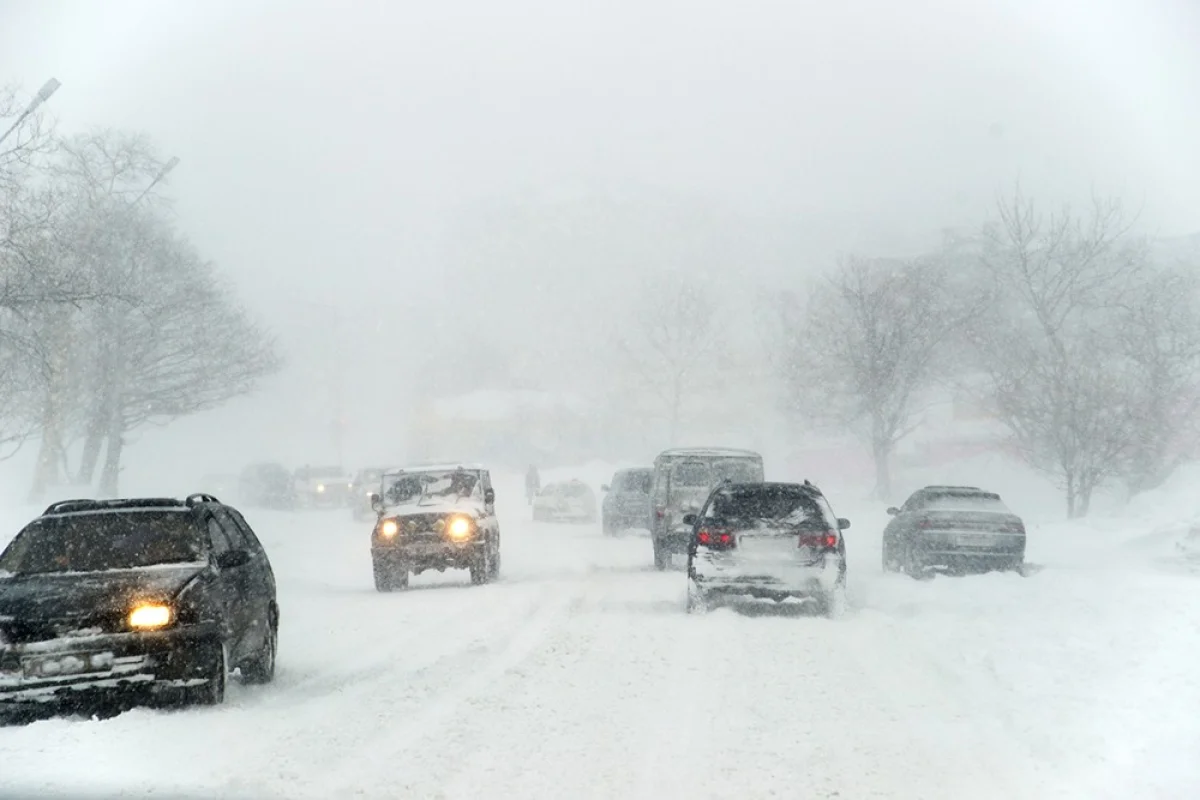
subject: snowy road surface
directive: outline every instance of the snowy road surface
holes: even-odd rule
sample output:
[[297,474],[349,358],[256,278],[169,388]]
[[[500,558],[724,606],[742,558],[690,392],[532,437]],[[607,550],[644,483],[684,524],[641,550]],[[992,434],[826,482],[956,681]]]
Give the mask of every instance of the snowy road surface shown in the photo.
[[471,588],[464,573],[426,574],[407,593],[377,594],[372,587],[365,527],[339,512],[249,513],[276,565],[283,617],[278,681],[267,687],[232,686],[225,707],[174,712],[138,710],[104,721],[59,719],[0,729],[0,795],[96,796],[120,790],[130,796],[640,798],[1103,798],[1200,797],[1199,581],[1190,575],[1165,573],[1116,546],[1041,545],[1031,530],[1031,558],[1046,564],[1035,576],[994,575],[918,582],[879,571],[878,531],[883,520],[861,515],[847,534],[850,551],[850,609],[843,619],[721,610],[704,617],[685,616],[682,572],[655,573],[645,537],[605,539],[597,528],[532,524],[520,502],[500,510],[505,536],[501,583]]

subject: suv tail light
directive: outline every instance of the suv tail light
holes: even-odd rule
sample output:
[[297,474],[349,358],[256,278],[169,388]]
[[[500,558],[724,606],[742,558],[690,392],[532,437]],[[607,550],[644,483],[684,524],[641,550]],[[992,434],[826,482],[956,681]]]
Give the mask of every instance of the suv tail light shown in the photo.
[[816,549],[829,550],[833,550],[837,548],[838,540],[838,534],[833,529],[825,532],[805,532],[800,534],[798,538],[798,547],[810,547]]
[[731,530],[720,528],[701,527],[695,534],[696,543],[711,549],[731,549],[736,547],[736,539]]

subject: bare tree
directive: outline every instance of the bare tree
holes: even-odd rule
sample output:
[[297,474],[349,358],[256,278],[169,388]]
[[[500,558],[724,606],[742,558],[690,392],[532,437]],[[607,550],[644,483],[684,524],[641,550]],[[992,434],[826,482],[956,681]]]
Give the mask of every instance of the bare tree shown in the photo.
[[1027,463],[1058,478],[1065,492],[1068,515],[1086,515],[1095,488],[1121,471],[1136,431],[1133,416],[1135,373],[1119,329],[1119,300],[1147,280],[1145,249],[1127,238],[1130,222],[1118,202],[1096,199],[1088,214],[1079,217],[1068,208],[1046,216],[1019,192],[998,204],[998,219],[986,226],[982,263],[994,281],[995,303],[976,319],[972,337],[980,355],[979,366],[990,378],[991,404]]
[[647,279],[628,325],[621,332],[617,342],[626,362],[640,380],[640,384],[666,406],[668,443],[677,444],[687,397],[701,388],[720,368],[712,361],[724,357],[719,304],[701,279],[673,272],[663,272]]
[[1192,454],[1199,432],[1196,426],[1200,412],[1200,278],[1193,268],[1185,267],[1155,270],[1143,282],[1117,297],[1117,315],[1112,327],[1118,334],[1118,352],[1130,363],[1130,383],[1133,435],[1126,452],[1121,476],[1131,494],[1160,485],[1175,467]]
[[853,258],[842,259],[835,274],[816,286],[803,309],[788,301],[780,305],[784,323],[784,377],[795,410],[811,418],[852,431],[863,438],[871,448],[876,470],[875,495],[885,499],[891,492],[890,460],[897,444],[919,425],[923,395],[937,377],[938,355],[948,336],[962,324],[970,303],[951,304],[945,290],[947,277],[941,261],[935,257],[902,260]]

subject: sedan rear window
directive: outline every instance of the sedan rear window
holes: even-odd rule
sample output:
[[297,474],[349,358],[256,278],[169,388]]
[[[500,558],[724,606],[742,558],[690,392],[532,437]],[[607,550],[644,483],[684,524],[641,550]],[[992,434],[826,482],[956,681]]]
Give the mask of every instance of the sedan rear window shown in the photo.
[[1004,513],[1010,513],[1009,509],[1002,501],[998,495],[987,493],[940,493],[927,495],[922,506],[924,510],[939,511],[982,511]]
[[173,511],[135,511],[122,513],[112,512],[41,518],[29,524],[0,555],[0,571],[18,574],[98,571],[139,568],[163,564],[198,562],[205,558],[206,550],[202,536],[189,514]]

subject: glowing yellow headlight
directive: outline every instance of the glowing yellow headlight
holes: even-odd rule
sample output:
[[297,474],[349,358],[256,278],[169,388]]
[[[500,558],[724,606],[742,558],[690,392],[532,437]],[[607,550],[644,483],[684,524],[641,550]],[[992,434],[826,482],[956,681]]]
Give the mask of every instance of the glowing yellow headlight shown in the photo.
[[386,519],[381,522],[379,528],[380,535],[386,538],[393,538],[399,531],[399,525],[397,521],[393,519]]
[[472,526],[470,520],[465,517],[453,517],[449,523],[447,528],[450,538],[457,540],[465,539],[471,534]]
[[169,625],[173,618],[173,611],[171,607],[163,604],[143,604],[134,608],[129,614],[128,623],[130,627],[140,630],[153,630],[163,628]]
[[325,492],[326,488],[324,484],[318,484],[316,488],[317,493],[321,493]]

